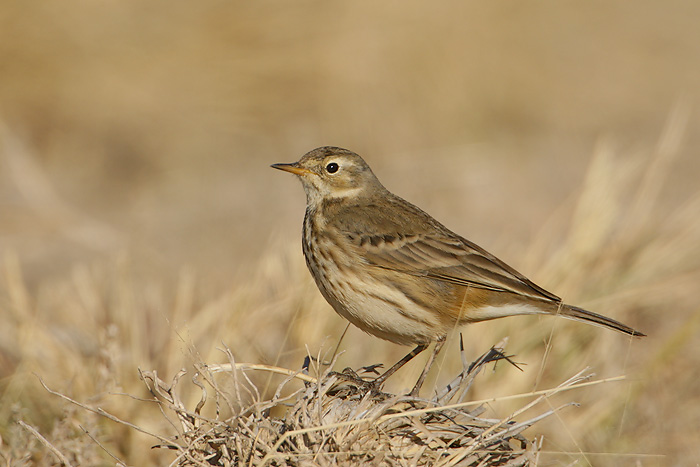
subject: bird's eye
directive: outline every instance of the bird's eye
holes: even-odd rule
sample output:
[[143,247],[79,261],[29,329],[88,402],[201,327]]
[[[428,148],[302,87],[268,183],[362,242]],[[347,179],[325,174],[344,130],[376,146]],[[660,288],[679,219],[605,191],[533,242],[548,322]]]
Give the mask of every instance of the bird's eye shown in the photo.
[[338,171],[339,167],[338,163],[332,162],[326,166],[326,171],[331,174],[332,174]]

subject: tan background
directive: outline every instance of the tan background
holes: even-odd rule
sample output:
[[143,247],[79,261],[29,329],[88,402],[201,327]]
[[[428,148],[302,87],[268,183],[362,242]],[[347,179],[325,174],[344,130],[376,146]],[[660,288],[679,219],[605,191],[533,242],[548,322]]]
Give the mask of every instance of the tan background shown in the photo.
[[[307,345],[313,352],[336,341],[344,325],[318,297],[302,264],[299,242],[304,200],[298,181],[268,168],[271,163],[292,161],[321,144],[344,146],[363,155],[386,186],[561,295],[637,326],[653,336],[631,344],[618,336],[565,323],[556,326],[588,337],[560,352],[577,356],[574,364],[552,353],[544,381],[556,382],[589,364],[603,377],[625,373],[640,384],[623,387],[608,416],[600,415],[595,393],[575,399],[589,406],[565,420],[528,434],[553,433],[549,450],[662,454],[671,457],[584,457],[595,465],[695,463],[700,455],[698,366],[700,347],[697,337],[698,220],[700,56],[700,4],[691,1],[519,2],[275,2],[71,1],[17,1],[0,7],[0,252],[6,268],[0,308],[5,330],[0,368],[6,400],[25,404],[16,389],[37,381],[12,379],[30,366],[62,389],[79,370],[65,369],[71,375],[52,374],[51,356],[37,357],[34,350],[49,343],[89,363],[103,342],[91,342],[107,324],[125,319],[114,349],[139,347],[139,338],[159,330],[140,357],[125,353],[120,385],[128,388],[136,367],[164,365],[164,371],[187,365],[171,327],[188,329],[198,347],[226,343],[243,358],[298,365]],[[576,239],[608,238],[596,229],[598,211],[612,212],[609,224],[615,233],[640,204],[652,210],[636,238],[641,254],[605,250],[607,276],[589,277],[604,261],[551,258]],[[526,343],[517,337],[528,320],[509,325],[484,324],[464,332],[474,355],[508,334],[517,355],[530,365],[512,389],[489,383],[505,395],[533,385],[544,345],[539,336]],[[342,348],[362,347],[346,364],[388,363],[405,351],[352,330]],[[651,201],[621,189],[619,210],[607,210],[607,191],[586,185],[635,186],[663,171],[664,176]],[[276,314],[305,323],[280,346]],[[601,196],[585,198],[594,211],[589,225],[581,215],[581,196],[592,191]],[[616,295],[634,294],[638,304],[615,308]],[[11,414],[4,410],[0,434],[9,438]],[[622,264],[641,278],[636,283],[615,270]],[[98,390],[89,385],[72,393],[86,400]],[[543,457],[544,465],[570,462],[570,457]],[[49,427],[53,416],[34,414],[34,422]],[[659,283],[674,292],[648,297]],[[19,337],[27,319],[32,322],[30,337]],[[137,448],[115,447],[128,458]],[[657,263],[634,262],[653,253]],[[654,166],[657,155],[672,153]],[[91,306],[71,307],[72,299]],[[163,348],[172,349],[165,365]]]

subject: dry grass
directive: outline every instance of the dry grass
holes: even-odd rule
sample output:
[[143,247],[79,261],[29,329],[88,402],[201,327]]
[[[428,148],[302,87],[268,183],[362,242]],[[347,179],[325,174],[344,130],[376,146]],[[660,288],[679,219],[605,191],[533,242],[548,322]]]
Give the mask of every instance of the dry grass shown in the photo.
[[[664,223],[656,222],[648,198],[659,190],[674,150],[674,136],[683,125],[683,111],[680,107],[661,141],[659,154],[627,176],[626,184],[609,177],[629,163],[603,146],[596,152],[573,217],[571,233],[542,265],[543,276],[570,293],[599,295],[594,305],[617,310],[617,316],[652,335],[637,343],[614,334],[552,320],[522,319],[525,330],[513,328],[507,321],[491,323],[489,334],[514,335],[526,372],[500,371],[485,374],[481,382],[462,392],[467,400],[489,400],[482,408],[493,412],[488,417],[466,410],[386,422],[402,435],[377,438],[375,448],[363,447],[359,424],[343,425],[347,413],[367,409],[362,419],[380,420],[389,414],[452,403],[452,398],[413,402],[394,395],[373,399],[346,382],[339,390],[337,378],[324,373],[317,384],[283,395],[292,378],[276,384],[272,377],[254,372],[223,388],[200,365],[220,360],[217,339],[233,344],[239,360],[298,368],[307,352],[304,345],[323,345],[326,336],[335,334],[342,321],[329,311],[310,282],[297,250],[273,250],[245,282],[211,297],[192,272],[183,270],[175,284],[137,280],[129,256],[118,256],[112,265],[78,265],[66,276],[32,286],[25,279],[18,256],[5,252],[2,327],[4,382],[1,415],[4,421],[1,454],[10,465],[51,465],[59,460],[68,466],[110,462],[110,455],[126,464],[167,461],[171,453],[150,449],[153,433],[160,437],[160,444],[178,446],[176,462],[196,464],[214,453],[217,460],[268,460],[291,462],[312,454],[319,464],[375,459],[424,462],[458,458],[470,462],[534,462],[540,464],[578,458],[595,465],[616,464],[621,459],[659,466],[679,453],[688,438],[651,442],[657,437],[655,411],[674,410],[658,399],[658,391],[671,386],[688,402],[687,414],[677,414],[675,429],[688,433],[697,402],[691,368],[697,361],[692,347],[700,319],[689,289],[699,278],[696,250],[700,219],[689,216],[700,196],[664,215]],[[477,416],[482,429],[504,441],[539,420],[540,412],[517,418],[523,407],[509,396],[553,386],[587,364],[605,377],[627,374],[630,381],[613,389],[589,387],[579,394],[580,409],[537,424],[528,438],[544,434],[544,440],[505,454],[489,460],[485,447],[456,432],[452,434],[465,443],[438,450],[434,448],[446,439],[429,428],[431,420],[443,431],[446,421]],[[216,410],[207,416],[200,414],[201,382],[189,387],[164,384],[156,375],[175,375],[183,365],[195,365],[214,389]],[[373,346],[341,355],[333,368],[391,360],[383,355],[396,349],[350,331],[342,346],[367,339]],[[126,395],[143,394],[142,384],[136,377],[136,367],[159,369],[145,374],[152,390],[177,416],[171,420],[156,405]],[[460,386],[444,380],[463,366],[448,349],[432,387]],[[94,409],[93,414],[74,410],[52,397],[38,384],[37,374],[59,392]],[[387,383],[391,392],[401,394],[415,377],[420,367],[415,365]],[[318,436],[304,436],[309,445],[281,441],[285,431],[307,429]],[[467,355],[488,344],[488,336],[468,330]],[[251,426],[268,426],[261,451],[251,450]],[[655,312],[671,301],[676,312],[660,323]],[[243,409],[229,398],[245,390],[253,401]],[[542,399],[548,415],[566,401]],[[397,455],[407,436],[419,445]],[[319,428],[337,423],[344,429],[331,435]],[[581,236],[582,226],[592,225],[600,233]],[[477,426],[462,422],[454,424],[479,435]],[[377,434],[377,424],[362,424],[361,429]],[[287,401],[291,407],[279,414],[279,406]],[[517,433],[505,421],[516,421]],[[459,457],[470,451],[477,457]]]
[[[181,369],[169,384],[160,379],[155,371],[140,372],[142,378],[175,434],[165,435],[142,428],[97,408],[91,407],[50,389],[42,382],[48,392],[76,406],[134,430],[150,435],[158,444],[153,447],[173,451],[172,465],[192,466],[269,465],[419,465],[511,466],[536,465],[542,442],[525,438],[521,433],[539,421],[556,413],[568,404],[544,412],[524,421],[516,421],[522,414],[550,399],[560,392],[622,379],[617,377],[606,381],[588,381],[591,375],[581,371],[555,388],[511,396],[512,399],[529,398],[533,400],[503,420],[483,418],[484,404],[496,401],[465,401],[475,378],[487,364],[503,360],[511,362],[502,344],[492,348],[469,365],[462,351],[463,369],[450,383],[439,389],[428,399],[406,395],[387,394],[349,367],[340,373],[331,370],[336,362],[320,365],[321,358],[307,359],[303,368],[296,371],[261,365],[237,364],[230,349],[224,350],[230,363],[226,365],[197,364],[190,382],[200,390],[200,399],[193,408],[188,408],[180,397],[180,383],[187,372]],[[62,436],[57,437],[62,447],[54,446],[35,429],[20,420],[19,425],[40,441],[63,465],[72,466],[69,456],[80,465],[83,446],[66,443]],[[250,368],[288,374],[269,399],[263,396],[247,374]],[[301,389],[290,388],[295,377],[305,383]],[[214,405],[213,415],[205,416],[202,412],[208,405]],[[222,371],[228,372],[228,378],[222,381],[213,374]],[[364,367],[361,372],[376,373],[376,367]],[[121,465],[125,464],[118,457],[109,453]],[[310,368],[319,377],[308,376]],[[69,457],[62,452],[61,448],[68,450]],[[143,405],[153,402],[142,400]]]
[[[269,163],[290,161],[322,143],[344,146],[362,153],[388,188],[415,203],[568,301],[617,318],[650,335],[639,341],[555,318],[514,318],[464,328],[464,353],[471,360],[505,335],[524,372],[502,365],[482,373],[469,390],[466,401],[490,400],[481,418],[506,421],[524,402],[506,397],[555,387],[582,368],[591,367],[600,380],[625,375],[625,382],[590,386],[542,401],[545,405],[516,419],[521,423],[573,400],[581,406],[555,413],[522,433],[538,441],[538,465],[683,465],[697,463],[700,413],[700,301],[696,292],[700,277],[699,114],[695,108],[700,92],[699,6],[691,2],[615,1],[575,5],[554,2],[514,6],[488,2],[430,5],[411,0],[401,4],[310,2],[298,5],[228,2],[67,2],[12,2],[0,8],[0,225],[0,457],[8,465],[72,464],[115,464],[107,451],[129,465],[165,464],[174,453],[151,449],[152,437],[47,394],[38,377],[55,391],[168,439],[181,425],[169,423],[157,405],[127,395],[149,397],[136,369],[154,370],[166,380],[196,364],[226,362],[218,348],[230,347],[237,361],[298,370],[306,356],[337,345],[345,323],[331,311],[309,279],[298,245],[304,198],[297,183],[270,171]],[[350,329],[342,341],[335,369],[396,361],[406,350]],[[424,389],[444,388],[464,367],[453,335]],[[247,371],[262,401],[271,401],[284,376]],[[421,371],[419,360],[395,375],[385,391],[401,395]],[[202,390],[182,380],[175,388],[184,407],[194,413]],[[234,394],[219,374],[221,394]],[[216,409],[204,408],[201,416],[215,420]],[[220,421],[236,412],[222,408]]]

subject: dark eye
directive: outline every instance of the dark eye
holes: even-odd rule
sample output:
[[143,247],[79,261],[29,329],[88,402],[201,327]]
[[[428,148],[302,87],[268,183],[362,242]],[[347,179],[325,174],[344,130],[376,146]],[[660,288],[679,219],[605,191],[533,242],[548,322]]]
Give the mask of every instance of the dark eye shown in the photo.
[[326,167],[327,172],[332,174],[338,171],[339,167],[340,166],[336,163],[334,162],[330,162]]

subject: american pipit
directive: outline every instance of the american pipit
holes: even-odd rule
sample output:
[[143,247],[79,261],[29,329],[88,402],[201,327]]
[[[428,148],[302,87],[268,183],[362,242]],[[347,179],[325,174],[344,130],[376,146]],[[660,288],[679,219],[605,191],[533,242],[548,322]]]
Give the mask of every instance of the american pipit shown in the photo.
[[335,147],[321,147],[307,153],[298,162],[271,166],[298,175],[306,194],[307,204],[303,227],[303,250],[307,265],[320,291],[335,311],[365,332],[399,344],[415,344],[416,348],[377,379],[376,383],[381,384],[400,367],[435,341],[437,345],[411,394],[417,394],[435,357],[440,350],[449,331],[463,324],[523,314],[550,314],[605,327],[633,336],[645,336],[628,326],[612,319],[562,302],[560,298],[535,284],[517,271],[475,244],[454,233],[419,208],[388,191],[379,181],[365,161],[358,155],[348,150]]

